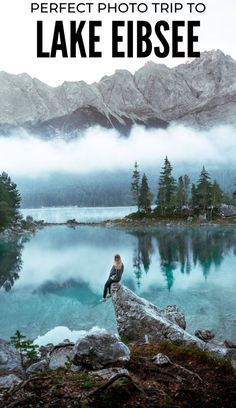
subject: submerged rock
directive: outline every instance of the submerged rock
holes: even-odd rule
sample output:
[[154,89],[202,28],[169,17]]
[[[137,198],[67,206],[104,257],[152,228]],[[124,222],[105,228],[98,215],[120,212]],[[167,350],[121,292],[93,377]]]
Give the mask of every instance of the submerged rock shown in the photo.
[[129,361],[130,357],[130,352],[127,346],[118,339],[117,336],[108,333],[106,330],[97,328],[89,331],[85,334],[81,335],[77,342],[75,343],[72,354],[72,360],[75,365],[79,365],[93,369],[99,369],[104,367],[110,364],[120,364],[118,363]]
[[22,372],[21,362],[20,357],[20,355],[17,349],[9,342],[5,340],[1,339],[0,340],[0,375],[2,374],[6,374],[14,372]]
[[[141,298],[125,287],[119,284],[113,284],[111,289],[112,295],[112,299],[115,310],[119,335],[129,341],[140,342],[145,342],[145,340],[148,336],[149,341],[156,341],[167,340],[176,344],[183,345],[195,345],[202,349],[207,350],[212,354],[219,357],[225,357],[227,352],[225,348],[209,345],[204,342],[195,336],[190,334],[177,324],[176,317],[177,309],[174,308],[174,319],[167,307],[168,312],[159,308],[146,300]],[[183,325],[183,319],[181,318],[179,323]]]

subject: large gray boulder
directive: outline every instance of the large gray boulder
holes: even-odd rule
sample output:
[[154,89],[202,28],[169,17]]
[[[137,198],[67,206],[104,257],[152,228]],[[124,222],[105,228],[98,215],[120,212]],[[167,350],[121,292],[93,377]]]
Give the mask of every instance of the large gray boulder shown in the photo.
[[38,372],[42,372],[48,368],[49,363],[47,359],[43,359],[45,360],[40,360],[40,361],[33,364],[28,367],[26,371],[27,374],[30,374]]
[[[190,334],[177,324],[176,317],[177,312],[175,307],[173,308],[174,314],[173,320],[170,311],[172,310],[169,306],[166,311],[159,308],[146,300],[141,298],[125,287],[119,284],[113,284],[111,289],[112,295],[112,299],[115,310],[119,335],[128,341],[139,342],[168,340],[178,345],[195,345],[202,349],[207,350],[212,354],[219,357],[225,357],[227,353],[227,349],[207,344],[195,336]],[[181,319],[180,324],[184,323]]]
[[175,305],[170,305],[163,309],[159,309],[161,315],[179,326],[180,327],[185,330],[186,328],[186,323],[185,316],[181,310]]
[[65,367],[67,362],[69,364],[72,359],[72,353],[74,344],[70,343],[72,344],[60,344],[56,346],[50,351],[49,356],[49,369],[55,370],[61,367]]
[[118,365],[122,364],[130,359],[130,352],[127,346],[119,340],[117,336],[109,333],[104,329],[95,328],[91,330],[80,336],[80,337],[75,344],[73,349],[72,356],[73,363],[76,365],[82,366],[93,369],[100,369],[109,365],[110,364],[114,365]]
[[20,384],[22,381],[21,379],[14,374],[8,374],[8,375],[0,377],[0,389],[3,388],[9,388],[16,385]]
[[236,215],[236,206],[232,205],[222,204],[220,208],[220,212],[223,217],[235,217]]
[[21,372],[23,371],[21,365],[20,355],[17,349],[9,342],[3,339],[0,339],[0,375],[8,374],[10,373],[17,372]]

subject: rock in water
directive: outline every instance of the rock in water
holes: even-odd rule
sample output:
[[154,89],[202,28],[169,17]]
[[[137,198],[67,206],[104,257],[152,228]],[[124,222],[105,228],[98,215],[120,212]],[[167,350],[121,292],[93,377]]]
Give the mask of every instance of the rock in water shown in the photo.
[[177,324],[177,325],[185,330],[186,328],[186,322],[184,314],[180,310],[176,305],[168,305],[162,312],[161,310],[161,314],[169,320]]
[[123,362],[129,361],[130,357],[130,352],[127,346],[118,339],[117,336],[108,333],[106,330],[97,328],[89,331],[85,334],[80,336],[74,346],[72,354],[72,360],[75,365],[79,365],[93,369],[99,369],[104,367],[109,364],[119,364]]
[[211,330],[198,330],[196,331],[195,332],[195,336],[207,343],[208,342],[214,338],[215,337],[215,333]]
[[[176,344],[195,345],[202,349],[207,350],[212,354],[219,357],[224,357],[227,353],[226,349],[208,345],[204,342],[195,336],[190,334],[177,324],[176,319],[177,308],[173,307],[174,313],[174,317],[171,322],[172,317],[170,312],[171,308],[167,308],[167,311],[159,308],[146,300],[141,298],[125,287],[119,284],[113,284],[111,289],[112,295],[112,299],[115,310],[118,330],[120,336],[125,338],[129,341],[139,342],[140,341],[145,342],[145,336],[148,336],[149,341],[153,341],[168,340]],[[183,319],[180,319],[180,323],[183,324]]]
[[224,343],[225,347],[228,348],[232,349],[236,349],[236,343],[226,339]]
[[[145,342],[145,336],[147,336],[149,340],[158,340],[169,339],[176,343],[181,344],[187,342],[185,329],[186,325],[184,315],[176,306],[169,306],[165,309],[161,309],[146,300],[139,297],[130,290],[119,284],[112,284],[112,298],[116,314],[118,331],[120,335],[131,341],[141,341]],[[190,343],[196,343],[198,339],[188,334]]]

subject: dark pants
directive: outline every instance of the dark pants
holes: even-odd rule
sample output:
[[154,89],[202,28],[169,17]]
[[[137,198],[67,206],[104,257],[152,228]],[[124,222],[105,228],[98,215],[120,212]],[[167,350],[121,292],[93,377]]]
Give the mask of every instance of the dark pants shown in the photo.
[[106,282],[104,286],[103,298],[106,298],[107,292],[108,290],[109,292],[110,295],[111,293],[111,285],[112,283],[116,283],[119,281],[115,280],[109,278]]

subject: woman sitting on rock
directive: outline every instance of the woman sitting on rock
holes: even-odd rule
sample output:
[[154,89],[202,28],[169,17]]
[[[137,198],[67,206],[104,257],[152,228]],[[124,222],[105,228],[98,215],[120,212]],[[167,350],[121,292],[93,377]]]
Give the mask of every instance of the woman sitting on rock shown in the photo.
[[101,303],[102,302],[106,301],[107,291],[109,291],[109,293],[108,297],[111,297],[111,284],[117,282],[118,282],[121,280],[122,274],[124,270],[124,266],[121,259],[120,255],[116,254],[114,258],[114,263],[111,269],[108,280],[106,282],[104,287],[103,298],[101,299]]

